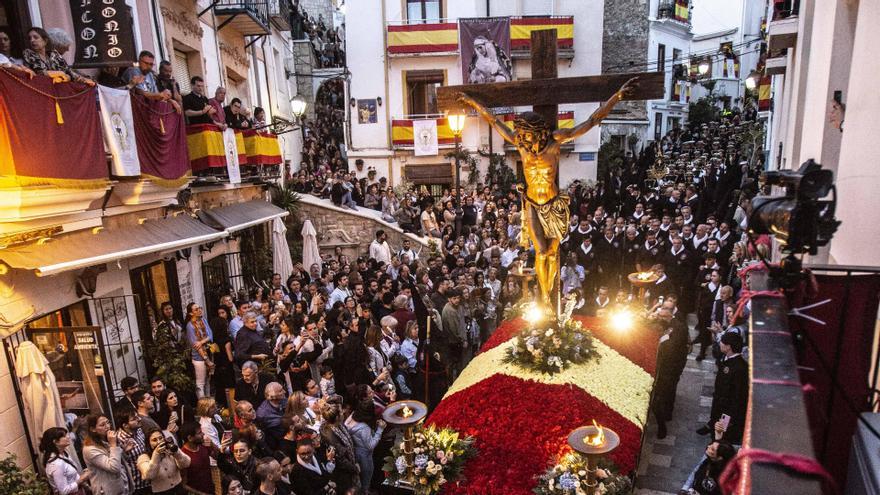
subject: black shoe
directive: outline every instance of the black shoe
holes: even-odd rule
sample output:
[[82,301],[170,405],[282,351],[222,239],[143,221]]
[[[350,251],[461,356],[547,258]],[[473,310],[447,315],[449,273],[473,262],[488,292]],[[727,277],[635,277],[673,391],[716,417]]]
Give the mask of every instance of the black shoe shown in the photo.
[[696,433],[703,436],[707,435],[712,431],[709,427],[704,425],[705,426],[703,426],[696,430]]
[[659,439],[664,439],[667,435],[667,429],[666,424],[665,422],[662,422],[658,423],[658,428],[656,438]]
[[698,362],[700,362],[705,359],[705,353],[702,353],[702,352],[694,359]]

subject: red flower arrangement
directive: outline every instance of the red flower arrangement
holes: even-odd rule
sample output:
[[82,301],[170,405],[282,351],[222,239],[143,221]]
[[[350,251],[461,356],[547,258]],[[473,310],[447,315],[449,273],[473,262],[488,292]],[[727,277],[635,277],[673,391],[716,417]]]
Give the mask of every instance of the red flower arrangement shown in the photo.
[[547,468],[547,463],[568,451],[566,440],[570,431],[594,420],[618,433],[621,444],[609,457],[619,468],[621,473],[628,473],[634,469],[641,445],[642,429],[578,387],[544,384],[505,375],[496,374],[445,399],[430,416],[429,423],[453,428],[464,434],[475,435],[480,454],[465,465],[463,482],[445,487],[445,494],[506,495],[530,495],[539,475]]

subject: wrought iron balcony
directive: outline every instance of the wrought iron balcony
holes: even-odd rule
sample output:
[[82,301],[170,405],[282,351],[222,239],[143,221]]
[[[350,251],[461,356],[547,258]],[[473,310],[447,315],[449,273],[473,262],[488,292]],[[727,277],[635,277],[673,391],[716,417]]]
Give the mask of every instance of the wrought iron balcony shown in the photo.
[[272,24],[278,29],[282,31],[286,31],[291,29],[291,21],[290,0],[269,0],[269,13]]
[[264,35],[270,33],[269,20],[269,0],[217,0],[214,5],[214,12],[219,23],[217,31],[229,26],[246,36],[255,35]]

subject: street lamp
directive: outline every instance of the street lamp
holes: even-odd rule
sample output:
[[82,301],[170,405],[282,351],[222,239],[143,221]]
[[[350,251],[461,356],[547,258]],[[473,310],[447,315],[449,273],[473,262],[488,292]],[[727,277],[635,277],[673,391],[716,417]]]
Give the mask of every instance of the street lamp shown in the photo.
[[700,75],[705,75],[709,72],[710,66],[708,61],[706,60],[702,60],[698,65],[698,71]]
[[756,88],[761,77],[760,73],[756,71],[752,71],[746,79],[745,84],[746,88],[752,90]]
[[459,155],[460,149],[460,140],[465,122],[466,115],[462,113],[463,114],[453,114],[447,115],[448,124],[454,136],[454,149],[456,173],[455,174],[455,188],[456,208],[458,211],[461,207],[460,190],[460,160]]
[[305,146],[305,141],[306,139],[303,119],[307,106],[307,101],[300,95],[296,95],[290,102],[292,112],[300,126],[303,149]]

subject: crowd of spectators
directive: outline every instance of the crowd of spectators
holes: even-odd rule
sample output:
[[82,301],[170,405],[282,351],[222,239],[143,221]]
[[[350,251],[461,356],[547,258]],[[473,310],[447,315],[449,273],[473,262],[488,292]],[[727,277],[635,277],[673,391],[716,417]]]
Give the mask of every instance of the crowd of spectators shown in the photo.
[[[395,432],[380,419],[383,409],[396,398],[419,398],[433,407],[511,307],[534,296],[535,286],[525,289],[509,272],[528,266],[534,255],[523,232],[520,193],[491,184],[448,189],[436,198],[423,187],[392,188],[385,177],[359,178],[347,170],[342,133],[344,115],[342,79],[327,80],[315,103],[315,121],[306,123],[302,167],[291,179],[294,190],[327,198],[343,208],[371,209],[406,232],[431,239],[426,246],[409,237],[393,247],[384,231],[378,231],[368,251],[353,259],[339,252],[310,267],[297,266],[288,281],[276,274],[267,288],[256,288],[246,297],[223,295],[213,315],[194,302],[181,309],[164,304],[157,332],[189,360],[194,390],[170,390],[159,377],[144,385],[130,377],[117,384],[123,393],[112,416],[94,415],[82,421],[73,442],[79,459],[68,458],[70,435],[49,429],[42,437],[43,462],[56,492],[74,493],[87,484],[93,493],[341,493],[370,493],[382,482],[381,466]],[[616,304],[633,304],[634,295],[625,278],[630,272],[651,270],[660,276],[642,303],[664,332],[658,359],[658,375],[652,407],[661,437],[672,414],[678,378],[694,345],[698,361],[711,355],[719,369],[710,419],[698,433],[716,435],[687,489],[704,494],[742,439],[748,383],[743,347],[747,333],[734,305],[740,288],[736,272],[766,252],[766,243],[747,244],[744,236],[759,163],[749,163],[743,137],[756,124],[736,114],[716,122],[672,131],[636,159],[629,157],[598,183],[574,182],[567,189],[573,219],[563,243],[562,290],[576,301],[575,314],[601,315]],[[225,105],[225,89],[216,87],[211,99],[201,78],[193,77],[191,93],[182,96],[166,61],[153,73],[154,55],[142,51],[138,65],[123,72],[104,71],[101,78],[179,107],[191,124],[209,123],[241,129],[261,125],[260,108],[250,117],[236,98]],[[0,65],[89,82],[64,64],[49,34],[36,27],[29,31],[31,46],[21,61],[10,57],[0,32]],[[320,18],[301,27],[321,43],[338,43],[335,32],[323,26]],[[691,331],[685,322],[687,313],[696,314],[697,324]]]
[[336,29],[332,26],[332,22],[328,24],[320,13],[315,19],[300,5],[299,0],[293,0],[291,17],[293,21],[292,34],[295,40],[308,39],[312,45],[314,57],[318,64],[318,68],[339,68],[345,66],[345,57],[342,28]]

